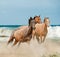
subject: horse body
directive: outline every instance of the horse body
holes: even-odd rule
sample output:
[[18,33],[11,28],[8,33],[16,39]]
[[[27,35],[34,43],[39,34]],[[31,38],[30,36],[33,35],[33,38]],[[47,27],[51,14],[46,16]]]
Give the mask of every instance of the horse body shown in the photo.
[[[35,25],[36,29],[35,30],[35,34],[37,38],[38,42],[39,40],[39,36],[40,38],[42,43],[42,41],[46,40],[44,38],[46,37],[47,33],[48,32],[47,27],[45,23],[41,23],[43,24],[37,24]],[[45,40],[43,40],[43,39],[44,39]]]
[[[21,38],[25,38],[27,35],[29,28],[30,27],[24,27],[24,29],[20,29],[16,31],[15,30],[14,37],[18,39],[16,39],[17,41]],[[20,35],[21,35],[21,36],[20,37]]]
[[43,23],[41,24],[36,24],[35,27],[36,27],[35,32],[38,34],[43,34],[43,32],[47,31],[47,28],[45,24]]
[[32,35],[32,31],[35,26],[34,27],[35,23],[35,20],[31,19],[29,19],[30,25],[28,26],[24,26],[20,27],[12,32],[12,34],[8,42],[8,44],[13,41],[14,38],[15,40],[15,41],[13,45],[16,45],[19,41],[19,44],[22,42],[30,41],[31,37],[32,39],[31,33]]

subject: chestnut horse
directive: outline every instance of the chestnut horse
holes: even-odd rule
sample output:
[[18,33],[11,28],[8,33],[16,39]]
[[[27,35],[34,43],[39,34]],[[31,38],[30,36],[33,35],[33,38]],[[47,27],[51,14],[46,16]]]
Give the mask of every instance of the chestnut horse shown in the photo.
[[[35,16],[34,19],[36,24],[41,24],[42,23],[41,18],[40,16]],[[35,37],[34,38],[35,34],[35,30],[33,30],[32,35],[33,40]]]
[[26,42],[31,40],[32,36],[32,32],[35,26],[35,20],[31,18],[29,20],[29,26],[23,27],[25,29],[19,28],[12,32],[12,34],[10,38],[9,39],[8,44],[14,40],[15,38],[15,41],[13,45],[16,45],[19,41],[19,45],[21,42]]
[[47,27],[48,27],[50,22],[48,17],[46,17],[45,19],[44,17],[44,22],[40,24],[38,22],[35,26],[35,31],[34,29],[35,34],[33,34],[37,37],[36,38],[38,41],[38,43],[40,38],[42,44],[42,41],[43,43],[45,39],[48,32]]

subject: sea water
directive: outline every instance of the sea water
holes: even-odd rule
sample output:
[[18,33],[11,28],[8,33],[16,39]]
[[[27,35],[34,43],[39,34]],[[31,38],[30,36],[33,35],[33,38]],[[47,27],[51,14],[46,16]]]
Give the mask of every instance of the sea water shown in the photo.
[[[16,28],[23,26],[21,25],[0,25],[0,38],[1,36],[5,36],[9,37],[11,34],[13,30],[18,29]],[[49,27],[48,28],[47,38],[60,38],[60,25],[52,25]]]
[[60,38],[60,25],[52,25],[49,27],[48,28],[47,38],[56,38],[54,39],[59,38]]
[[0,41],[8,41],[9,37],[10,37],[12,32],[16,29],[22,25],[0,25]]

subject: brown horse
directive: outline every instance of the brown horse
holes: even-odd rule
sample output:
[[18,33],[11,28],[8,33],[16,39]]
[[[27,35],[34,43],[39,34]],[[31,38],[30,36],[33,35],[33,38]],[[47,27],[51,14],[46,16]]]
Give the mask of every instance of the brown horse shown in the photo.
[[8,44],[14,40],[15,38],[15,41],[13,45],[16,45],[19,41],[19,45],[21,42],[26,42],[31,40],[32,36],[32,32],[35,26],[35,20],[31,18],[29,20],[29,26],[23,27],[25,29],[19,28],[17,29],[13,32],[12,33],[11,37],[9,39]]
[[[40,16],[35,16],[34,18],[36,25],[37,23],[40,24],[42,23],[41,18]],[[33,30],[32,35],[33,40],[35,35],[35,30]]]
[[[35,25],[35,30],[34,30],[35,31],[35,34],[34,35],[36,35],[36,39],[38,40],[39,43],[39,39],[41,39],[41,43],[44,42],[45,39],[48,31],[47,28],[49,26],[49,23],[50,23],[49,18],[46,17],[46,18],[44,18],[44,23],[38,24],[38,23]],[[40,37],[40,38],[39,38]]]

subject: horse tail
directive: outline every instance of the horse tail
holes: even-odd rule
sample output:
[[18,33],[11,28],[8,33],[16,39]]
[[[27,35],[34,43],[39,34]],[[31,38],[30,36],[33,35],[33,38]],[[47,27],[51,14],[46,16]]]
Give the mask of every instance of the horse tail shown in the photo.
[[14,35],[13,33],[10,37],[9,42],[8,40],[8,44],[13,41],[14,37]]

